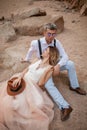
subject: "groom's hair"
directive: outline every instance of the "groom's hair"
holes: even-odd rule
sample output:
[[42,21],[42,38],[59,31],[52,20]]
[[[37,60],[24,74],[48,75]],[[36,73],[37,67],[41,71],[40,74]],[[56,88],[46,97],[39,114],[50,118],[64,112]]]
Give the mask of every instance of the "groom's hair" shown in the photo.
[[46,31],[48,29],[53,30],[57,30],[57,26],[53,23],[48,23],[44,25],[44,30]]

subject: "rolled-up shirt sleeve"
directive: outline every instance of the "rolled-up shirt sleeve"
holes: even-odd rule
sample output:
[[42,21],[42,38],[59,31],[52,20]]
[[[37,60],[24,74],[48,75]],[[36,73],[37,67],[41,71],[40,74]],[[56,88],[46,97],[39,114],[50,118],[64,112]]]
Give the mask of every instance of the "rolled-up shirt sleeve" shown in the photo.
[[57,40],[56,48],[57,47],[58,48],[60,56],[60,59],[58,63],[60,66],[60,67],[64,66],[67,62],[69,58],[68,57],[68,56],[65,51],[61,43],[59,43],[61,42]]
[[35,47],[36,41],[35,39],[34,41],[32,41],[29,49],[26,55],[25,60],[26,61],[30,61],[32,58],[33,53],[36,51],[36,45]]

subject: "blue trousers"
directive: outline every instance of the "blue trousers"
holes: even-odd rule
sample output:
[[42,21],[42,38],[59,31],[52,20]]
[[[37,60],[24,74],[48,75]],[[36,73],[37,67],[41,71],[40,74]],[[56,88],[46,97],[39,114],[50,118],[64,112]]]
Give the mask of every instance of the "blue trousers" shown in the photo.
[[[66,108],[70,107],[69,106],[69,104],[63,97],[56,87],[53,81],[52,76],[47,82],[45,85],[45,87],[48,92],[56,104],[58,105],[59,109]],[[75,67],[73,62],[69,60],[66,65],[62,66],[60,69],[60,71],[67,70],[70,83],[71,87],[75,89],[75,88],[79,87],[79,85],[76,73]]]

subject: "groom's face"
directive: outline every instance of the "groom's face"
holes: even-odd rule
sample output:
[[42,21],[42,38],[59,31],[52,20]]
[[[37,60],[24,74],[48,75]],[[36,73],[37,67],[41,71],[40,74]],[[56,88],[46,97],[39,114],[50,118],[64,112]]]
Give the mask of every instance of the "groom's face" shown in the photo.
[[44,33],[44,35],[48,44],[50,44],[55,37],[57,32],[58,31],[54,30],[47,29]]

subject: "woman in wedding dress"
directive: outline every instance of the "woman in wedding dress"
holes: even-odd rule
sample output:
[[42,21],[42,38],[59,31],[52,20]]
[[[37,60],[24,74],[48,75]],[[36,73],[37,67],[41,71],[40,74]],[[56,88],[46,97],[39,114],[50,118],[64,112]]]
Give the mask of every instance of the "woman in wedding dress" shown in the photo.
[[36,62],[32,64],[20,74],[15,74],[10,80],[14,77],[18,77],[12,83],[14,89],[17,85],[20,85],[22,80],[23,79],[25,83],[25,86],[22,91],[18,92],[12,91],[11,90],[8,85],[9,81],[5,81],[1,83],[0,84],[0,130],[42,130],[47,130],[49,129],[49,125],[53,119],[54,115],[53,107],[54,105],[53,103],[47,94],[46,91],[43,91],[44,85],[46,82],[54,72],[53,66],[57,63],[59,54],[57,49],[54,47],[48,47],[43,53],[42,55],[43,59],[39,60]]

